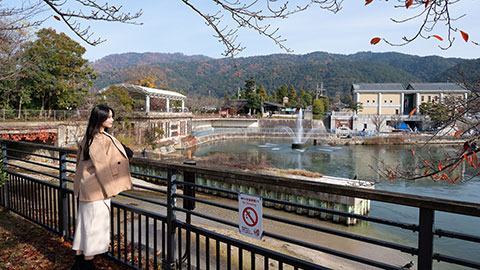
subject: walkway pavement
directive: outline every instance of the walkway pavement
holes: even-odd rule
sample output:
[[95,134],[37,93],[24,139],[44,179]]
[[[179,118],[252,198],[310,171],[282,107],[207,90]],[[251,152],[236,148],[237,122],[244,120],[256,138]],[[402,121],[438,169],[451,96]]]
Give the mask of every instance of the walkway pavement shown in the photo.
[[[56,270],[69,269],[73,263],[74,252],[71,248],[71,241],[65,241],[58,235],[49,231],[42,227],[31,222],[12,212],[7,213],[3,212],[3,208],[0,206],[0,269],[11,270],[21,269]],[[95,263],[98,269],[111,269],[126,270],[131,268],[121,264],[106,256],[96,256]]]

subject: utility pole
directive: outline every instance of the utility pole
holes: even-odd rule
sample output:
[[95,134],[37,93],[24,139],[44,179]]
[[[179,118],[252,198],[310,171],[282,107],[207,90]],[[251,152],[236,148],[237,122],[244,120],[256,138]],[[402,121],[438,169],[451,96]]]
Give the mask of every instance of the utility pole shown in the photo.
[[314,99],[318,99],[320,95],[321,96],[324,96],[326,94],[326,90],[323,87],[323,82],[322,80],[320,87],[320,89],[318,84],[317,82],[316,93],[316,98]]

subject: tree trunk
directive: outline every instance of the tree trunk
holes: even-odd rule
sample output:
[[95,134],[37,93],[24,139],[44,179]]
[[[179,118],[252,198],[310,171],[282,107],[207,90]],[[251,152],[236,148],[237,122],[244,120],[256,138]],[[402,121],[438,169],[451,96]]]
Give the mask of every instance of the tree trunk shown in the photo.
[[20,98],[18,110],[18,114],[17,118],[19,119],[21,116],[22,105],[23,101],[23,97],[21,95]]
[[45,106],[45,96],[42,96],[42,103],[39,117],[41,118],[42,117]]

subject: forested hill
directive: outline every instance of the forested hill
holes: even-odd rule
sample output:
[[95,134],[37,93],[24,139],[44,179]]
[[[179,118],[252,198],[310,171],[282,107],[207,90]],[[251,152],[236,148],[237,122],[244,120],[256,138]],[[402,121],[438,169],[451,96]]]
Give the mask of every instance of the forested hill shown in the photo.
[[[238,73],[234,68],[231,59],[214,59],[203,56],[187,56],[180,54],[147,53],[139,54],[128,53],[107,56],[91,64],[99,75],[94,86],[99,89],[111,84],[150,78],[156,79],[155,84],[159,88],[175,90],[191,94],[215,95],[222,98],[227,90],[230,94],[235,93],[238,87],[242,88],[246,79],[253,77],[259,84],[263,84],[269,94],[282,85],[293,85],[297,90],[302,88],[307,91],[313,91],[322,81],[330,97],[347,92],[351,83],[357,82],[397,82],[406,84],[410,82],[443,82],[449,80],[452,72],[458,65],[468,60],[457,58],[444,58],[436,56],[423,57],[397,53],[382,53],[362,52],[350,55],[332,54],[324,52],[316,52],[304,55],[279,54],[241,58],[236,59],[238,67]],[[480,70],[478,65],[475,70]]]
[[129,52],[131,53],[116,54],[112,54],[104,57],[89,65],[94,68],[96,72],[107,72],[115,69],[122,68],[128,66],[147,65],[159,63],[164,63],[185,62],[203,60],[211,59],[209,57],[201,55],[187,56],[181,53],[155,53],[151,52],[143,53],[137,53]]

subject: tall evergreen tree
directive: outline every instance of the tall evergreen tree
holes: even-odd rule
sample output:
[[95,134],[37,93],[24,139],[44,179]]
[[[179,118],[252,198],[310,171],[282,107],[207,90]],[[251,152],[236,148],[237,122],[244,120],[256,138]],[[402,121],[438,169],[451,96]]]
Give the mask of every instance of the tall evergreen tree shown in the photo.
[[310,106],[314,103],[313,102],[312,94],[308,92],[306,92],[306,93],[303,97],[303,101],[306,106]]
[[250,77],[249,79],[245,81],[245,90],[247,95],[252,92],[254,92],[255,93],[257,89],[256,81],[252,78],[254,77]]
[[297,98],[296,90],[295,89],[293,85],[290,85],[288,93],[289,103],[288,101],[288,106],[295,107],[298,105]]
[[251,78],[245,81],[245,94],[247,101],[246,107],[249,109],[249,113],[252,113],[252,110],[256,110],[261,108],[261,96],[258,92],[256,81],[251,77]]
[[264,102],[265,101],[269,101],[269,97],[263,85],[264,84],[261,84],[258,90],[258,91],[260,95]]
[[92,69],[88,67],[87,60],[82,57],[86,50],[78,43],[71,39],[63,33],[58,34],[54,29],[41,29],[36,34],[38,38],[34,41],[28,43],[24,60],[33,63],[29,68],[25,70],[25,77],[21,80],[25,88],[33,89],[34,101],[37,101],[37,105],[41,110],[64,109],[74,108],[82,104],[85,97],[88,93],[88,88],[92,86],[95,75]]
[[228,105],[230,102],[230,97],[228,93],[228,91],[225,91],[224,101],[225,102],[223,103]]
[[323,99],[315,99],[313,103],[313,107],[312,111],[314,115],[321,115],[325,112],[324,110],[324,106]]
[[283,85],[277,89],[277,94],[278,100],[276,101],[280,104],[284,103],[283,102],[283,98],[285,97],[288,97],[288,87],[285,83],[285,85]]
[[322,100],[323,108],[323,112],[327,112],[329,109],[329,98],[326,96],[322,96],[318,98],[321,100]]
[[304,109],[308,106],[306,102],[305,101],[305,96],[308,95],[305,91],[301,88],[298,94],[297,99],[298,105],[299,107]]

